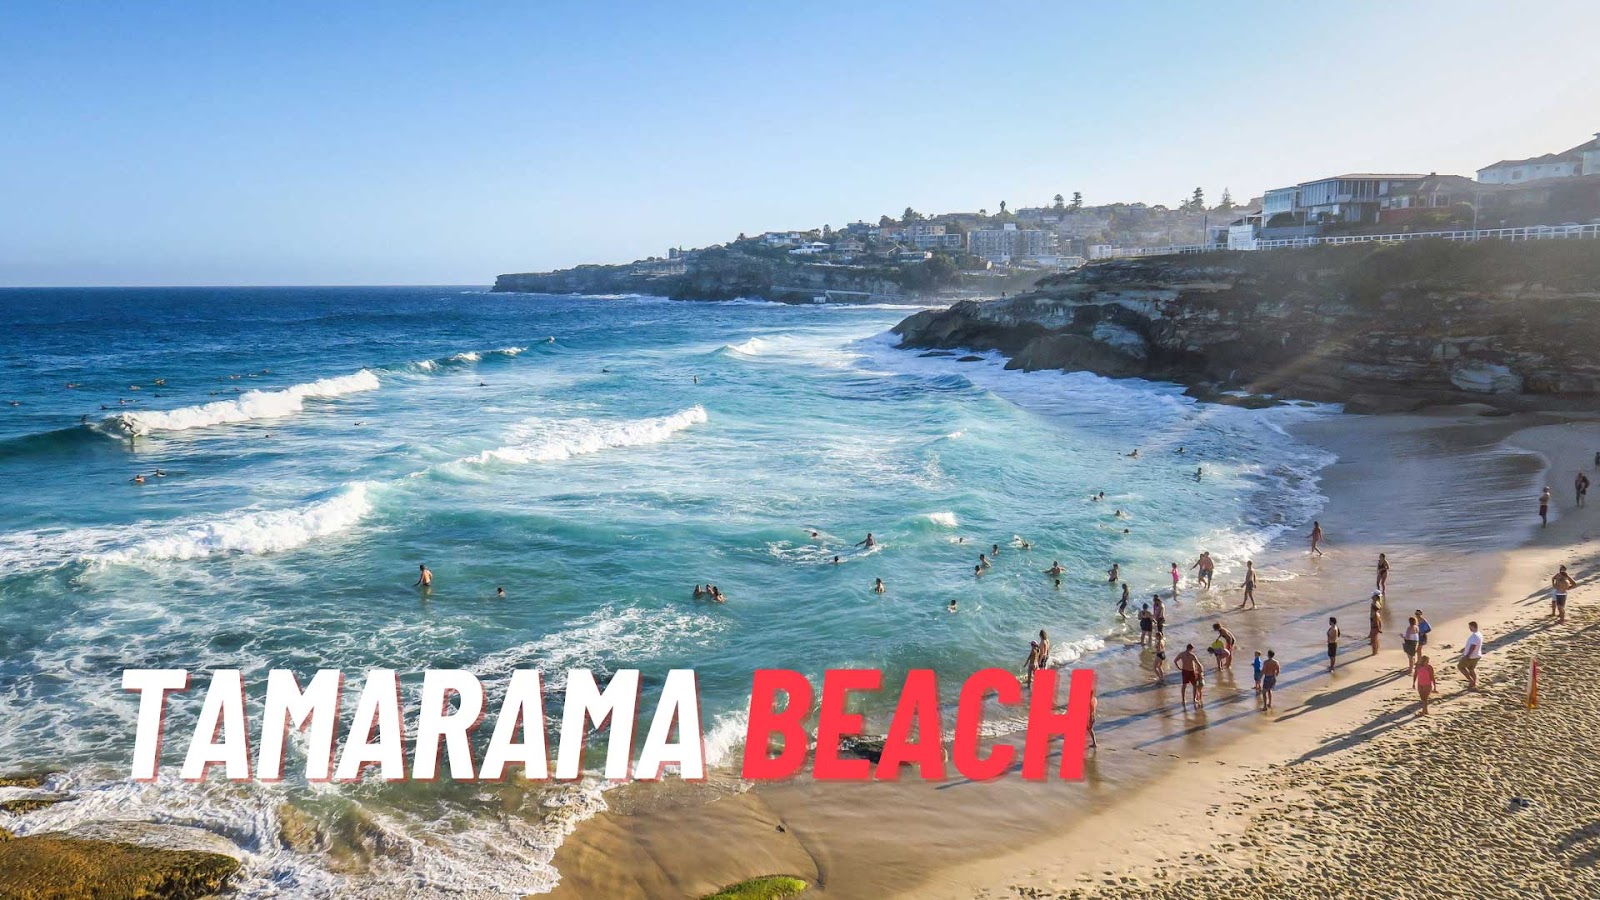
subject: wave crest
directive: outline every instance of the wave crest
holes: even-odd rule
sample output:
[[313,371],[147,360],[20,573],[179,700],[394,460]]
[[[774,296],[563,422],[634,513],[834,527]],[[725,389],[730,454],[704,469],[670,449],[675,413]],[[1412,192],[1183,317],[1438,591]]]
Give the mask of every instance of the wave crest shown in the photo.
[[702,406],[698,405],[665,417],[616,422],[600,422],[584,419],[566,420],[555,424],[533,439],[493,449],[456,461],[461,464],[478,465],[493,463],[524,464],[534,462],[554,462],[608,449],[631,447],[659,443],[688,428],[708,421],[708,415]]
[[252,390],[232,399],[163,411],[127,412],[108,418],[105,423],[125,433],[142,435],[157,431],[180,431],[217,425],[284,417],[302,411],[306,400],[331,399],[348,394],[376,390],[380,387],[378,377],[366,368],[349,375],[326,378],[275,391]]

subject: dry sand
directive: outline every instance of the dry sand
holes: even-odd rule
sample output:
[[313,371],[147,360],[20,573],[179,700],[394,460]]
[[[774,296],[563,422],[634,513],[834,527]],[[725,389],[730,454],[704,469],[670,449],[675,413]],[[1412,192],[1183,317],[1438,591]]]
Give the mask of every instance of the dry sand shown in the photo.
[[[1176,684],[1156,687],[1142,671],[1136,639],[1093,660],[1103,679],[1100,741],[1083,782],[820,784],[806,780],[751,789],[731,781],[664,799],[658,789],[613,792],[614,810],[581,827],[557,853],[558,898],[692,898],[756,874],[793,873],[818,883],[810,897],[919,898],[1230,895],[1250,896],[1594,896],[1600,847],[1600,766],[1596,762],[1600,685],[1584,682],[1583,650],[1593,642],[1595,565],[1581,554],[1590,513],[1572,510],[1571,479],[1580,465],[1591,474],[1600,424],[1554,424],[1551,417],[1482,418],[1470,410],[1430,416],[1331,419],[1305,428],[1305,438],[1336,450],[1341,460],[1324,472],[1328,556],[1310,560],[1298,541],[1263,554],[1262,611],[1236,612],[1232,586],[1189,598],[1170,626],[1170,642],[1201,639],[1220,620],[1239,635],[1238,676],[1209,679],[1207,707],[1199,714],[1178,709]],[[1443,695],[1433,717],[1418,720],[1398,638],[1407,613],[1424,607],[1435,627],[1430,645]],[[1379,549],[1393,561],[1384,650],[1372,658],[1365,644],[1366,599]],[[1451,664],[1473,616],[1489,637],[1482,694],[1466,695]],[[1271,646],[1285,662],[1275,713],[1260,713],[1250,685],[1249,652]],[[1555,631],[1546,623],[1548,577],[1564,561],[1582,581],[1568,625]],[[1545,674],[1545,703],[1532,713],[1518,708],[1528,653],[1538,651]],[[1340,616],[1348,639],[1335,672],[1327,673],[1321,634],[1329,615]],[[1537,529],[1536,494],[1547,463],[1558,503],[1550,528]]]

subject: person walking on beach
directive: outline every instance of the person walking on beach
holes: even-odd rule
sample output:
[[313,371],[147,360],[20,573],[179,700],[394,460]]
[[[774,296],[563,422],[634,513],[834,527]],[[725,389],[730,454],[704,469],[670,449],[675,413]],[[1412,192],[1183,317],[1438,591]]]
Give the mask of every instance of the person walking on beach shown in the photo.
[[1087,726],[1087,736],[1090,748],[1097,749],[1098,746],[1095,731],[1095,725],[1097,720],[1098,704],[1097,692],[1091,691],[1089,701],[1089,710]]
[[1483,652],[1483,640],[1477,621],[1471,621],[1469,625],[1470,634],[1464,644],[1457,668],[1468,681],[1468,690],[1478,690],[1478,685],[1476,669]]
[[1386,557],[1386,553],[1380,552],[1377,563],[1376,590],[1381,594],[1386,595],[1386,585],[1390,569],[1390,565]]
[[1263,665],[1261,690],[1263,705],[1263,710],[1271,710],[1273,706],[1273,692],[1282,667],[1275,657],[1275,650],[1269,649],[1267,653],[1267,658]]
[[1383,632],[1381,613],[1381,594],[1373,593],[1369,610],[1369,630],[1370,656],[1375,656],[1379,652],[1380,636]]
[[1548,523],[1548,513],[1551,496],[1551,490],[1549,486],[1545,486],[1540,496],[1539,509],[1539,514],[1541,519],[1542,527],[1547,527]]
[[1327,643],[1328,666],[1331,673],[1334,669],[1338,650],[1338,643],[1341,633],[1337,625],[1337,617],[1329,617],[1329,626],[1326,633]]
[[1194,707],[1197,711],[1202,701],[1204,678],[1203,665],[1195,655],[1193,644],[1188,644],[1185,649],[1174,658],[1174,662],[1181,675],[1180,705],[1186,704],[1189,688],[1193,687]]
[[1574,485],[1575,489],[1575,505],[1581,507],[1585,505],[1586,494],[1590,484],[1589,479],[1583,472],[1579,471],[1576,476]]
[[1312,531],[1310,535],[1310,544],[1311,542],[1310,554],[1314,556],[1321,557],[1323,553],[1319,546],[1324,538],[1324,533],[1319,521],[1314,521]]
[[1414,686],[1418,693],[1422,705],[1417,715],[1429,715],[1429,701],[1434,690],[1435,680],[1435,673],[1427,656],[1421,656],[1418,661],[1412,674]]
[[1414,673],[1419,647],[1420,633],[1417,616],[1411,616],[1403,633],[1403,648],[1408,661],[1408,674]]
[[1143,604],[1138,614],[1141,646],[1149,646],[1153,637],[1154,625],[1152,613],[1148,604]]
[[1153,670],[1156,682],[1164,683],[1166,671],[1166,656],[1164,635],[1159,634],[1155,636]]
[[1243,609],[1248,608],[1252,609],[1256,608],[1255,591],[1257,580],[1257,573],[1253,566],[1253,561],[1247,561],[1247,569],[1243,580],[1244,597],[1238,608]]
[[1166,619],[1164,605],[1162,600],[1159,595],[1153,595],[1152,600],[1152,609],[1155,628],[1158,633],[1163,633]]
[[413,586],[421,588],[422,592],[426,594],[431,591],[433,576],[431,572],[425,564],[419,564],[419,577]]
[[1117,609],[1117,613],[1120,618],[1125,619],[1127,607],[1130,601],[1130,591],[1127,583],[1123,582],[1121,586],[1121,594]]
[[1576,581],[1569,575],[1566,565],[1561,565],[1558,573],[1552,577],[1552,616],[1557,618],[1557,624],[1565,624],[1565,612],[1568,591],[1577,585]]
[[1428,641],[1428,636],[1432,629],[1431,623],[1429,623],[1424,615],[1422,610],[1418,609],[1413,612],[1418,624],[1418,649],[1419,653],[1425,648]]

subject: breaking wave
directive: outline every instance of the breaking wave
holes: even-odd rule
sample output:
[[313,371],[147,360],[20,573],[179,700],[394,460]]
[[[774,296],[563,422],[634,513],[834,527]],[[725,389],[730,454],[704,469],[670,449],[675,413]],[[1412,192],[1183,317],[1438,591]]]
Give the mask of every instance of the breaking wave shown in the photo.
[[679,432],[709,420],[703,406],[697,406],[663,417],[616,422],[577,419],[553,421],[535,420],[513,430],[529,436],[523,440],[458,460],[457,464],[478,465],[494,463],[523,464],[534,462],[554,462],[608,449],[642,446],[662,442]]
[[366,368],[352,374],[322,379],[275,391],[252,390],[232,399],[163,411],[145,411],[122,413],[107,419],[105,424],[127,434],[147,434],[159,431],[173,432],[224,424],[232,424],[288,416],[301,412],[306,401],[331,399],[349,394],[377,390],[380,386],[377,376]]

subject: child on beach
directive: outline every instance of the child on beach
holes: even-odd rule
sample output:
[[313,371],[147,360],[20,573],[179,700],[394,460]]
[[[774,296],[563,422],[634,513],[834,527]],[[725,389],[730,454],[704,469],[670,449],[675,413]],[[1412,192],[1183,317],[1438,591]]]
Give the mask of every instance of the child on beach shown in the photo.
[[1166,671],[1166,657],[1164,635],[1157,635],[1155,641],[1155,649],[1153,667],[1155,679],[1158,683],[1164,683]]
[[1177,602],[1181,577],[1177,562],[1172,562],[1170,566],[1170,575],[1172,583],[1172,594],[1174,603]]
[[1259,650],[1255,652],[1252,664],[1254,691],[1258,695],[1262,692],[1263,671],[1264,663],[1262,654]]
[[1381,595],[1373,593],[1369,610],[1369,633],[1370,655],[1375,656],[1379,652],[1380,636],[1383,630],[1381,615]]
[[1422,705],[1417,715],[1428,715],[1430,698],[1434,687],[1434,671],[1427,656],[1421,656],[1413,672],[1413,684],[1418,693]]

